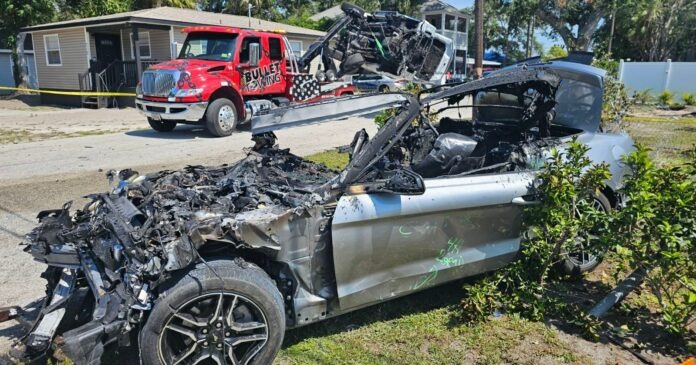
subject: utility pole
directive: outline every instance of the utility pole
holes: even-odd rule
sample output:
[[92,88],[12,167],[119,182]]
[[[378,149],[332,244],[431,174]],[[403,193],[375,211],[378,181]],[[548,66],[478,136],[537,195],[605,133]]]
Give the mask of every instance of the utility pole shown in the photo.
[[608,44],[608,54],[611,55],[612,50],[613,36],[614,38],[615,22],[616,10],[615,8],[612,12],[611,17],[611,22],[609,39]]
[[475,78],[481,78],[483,74],[483,7],[483,0],[475,0],[475,33],[476,47],[475,51],[474,72]]
[[248,26],[251,30],[251,10],[253,7],[251,3],[248,3]]

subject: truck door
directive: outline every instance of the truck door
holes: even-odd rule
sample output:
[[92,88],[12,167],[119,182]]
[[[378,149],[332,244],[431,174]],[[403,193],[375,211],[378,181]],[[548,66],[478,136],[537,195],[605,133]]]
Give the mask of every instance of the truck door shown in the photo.
[[[278,59],[277,48],[275,42],[269,42],[269,37],[261,37],[252,35],[243,37],[239,51],[239,62],[238,67],[240,74],[240,82],[242,94],[248,96],[275,94],[282,94],[285,89],[285,84],[281,67],[284,67],[282,59],[282,44],[278,44],[280,47],[280,59]],[[258,47],[259,51],[258,64],[254,65],[252,62],[253,58],[251,53],[254,48],[255,43]],[[271,45],[273,48],[273,54],[271,54]]]

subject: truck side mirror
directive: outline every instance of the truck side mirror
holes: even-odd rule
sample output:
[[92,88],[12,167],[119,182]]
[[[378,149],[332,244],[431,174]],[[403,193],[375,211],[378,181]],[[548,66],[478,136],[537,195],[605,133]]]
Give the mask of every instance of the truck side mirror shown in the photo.
[[260,56],[260,47],[259,43],[250,43],[249,46],[249,62],[250,66],[255,67],[259,66]]

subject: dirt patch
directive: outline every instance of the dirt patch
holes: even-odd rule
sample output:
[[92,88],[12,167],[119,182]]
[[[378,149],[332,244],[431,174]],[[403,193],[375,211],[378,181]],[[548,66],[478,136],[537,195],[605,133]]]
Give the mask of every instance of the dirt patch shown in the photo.
[[630,111],[628,115],[633,117],[650,118],[671,118],[675,119],[680,118],[692,117],[696,116],[696,106],[685,106],[684,109],[678,110],[674,110],[659,108],[652,106],[638,106],[640,107],[635,107]]
[[19,103],[15,100],[0,100],[0,144],[19,143],[52,139],[56,139],[94,135],[116,133],[124,131],[142,129],[149,129],[147,122],[134,108],[114,109],[66,109],[38,106],[28,106],[16,109],[6,108],[8,103]]
[[32,110],[36,111],[41,110],[47,111],[56,110],[62,110],[69,109],[69,107],[53,105],[46,105],[41,103],[40,96],[35,94],[33,95],[12,95],[0,97],[0,109],[17,110]]

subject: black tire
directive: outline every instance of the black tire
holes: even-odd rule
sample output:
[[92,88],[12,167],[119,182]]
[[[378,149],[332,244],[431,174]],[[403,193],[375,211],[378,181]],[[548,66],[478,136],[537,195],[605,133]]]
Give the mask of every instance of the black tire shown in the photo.
[[[181,344],[178,354],[188,353],[190,348],[196,349],[187,360],[193,360],[195,356],[200,356],[204,353],[227,353],[230,348],[229,344],[243,336],[258,335],[258,331],[266,332],[259,335],[266,337],[265,341],[257,339],[234,346],[248,346],[247,355],[253,353],[247,360],[254,364],[271,364],[282,344],[285,330],[284,304],[281,295],[269,276],[257,266],[239,259],[233,261],[220,259],[208,261],[208,265],[200,264],[187,273],[165,284],[140,334],[140,351],[143,364],[151,365],[171,363],[175,356],[176,344]],[[221,311],[216,311],[207,317],[199,309],[196,319],[205,324],[201,327],[182,320],[182,315],[188,315],[185,309],[194,307],[195,303],[204,303],[211,300],[216,301],[222,299],[221,304],[213,304]],[[254,318],[254,313],[265,321],[266,327],[237,332],[231,328],[227,320],[217,314],[224,314],[225,318],[232,313],[233,324],[240,325],[262,322],[243,321],[239,322],[241,318]],[[189,337],[172,330],[174,326],[195,332],[196,342],[190,341],[186,342]],[[233,363],[229,357],[225,359],[227,363]],[[242,363],[243,358],[238,358],[238,363]]]
[[381,93],[386,93],[390,92],[390,88],[389,87],[385,85],[381,85],[378,90]]
[[[565,258],[561,263],[560,268],[563,273],[574,276],[578,276],[582,274],[593,270],[598,266],[602,259],[602,255],[588,255],[587,260],[583,259],[582,252],[570,252],[572,253],[567,253]],[[604,209],[605,212],[610,212],[612,209],[611,203],[603,193],[599,192],[594,197],[595,204],[598,204],[597,208]]]
[[210,103],[205,114],[205,121],[207,130],[213,135],[219,137],[230,136],[234,131],[238,121],[238,114],[235,105],[231,100],[224,98],[219,98]]
[[152,128],[153,129],[159,132],[169,132],[175,129],[175,128],[177,124],[175,121],[167,120],[155,120],[151,118],[147,118],[149,124]]

